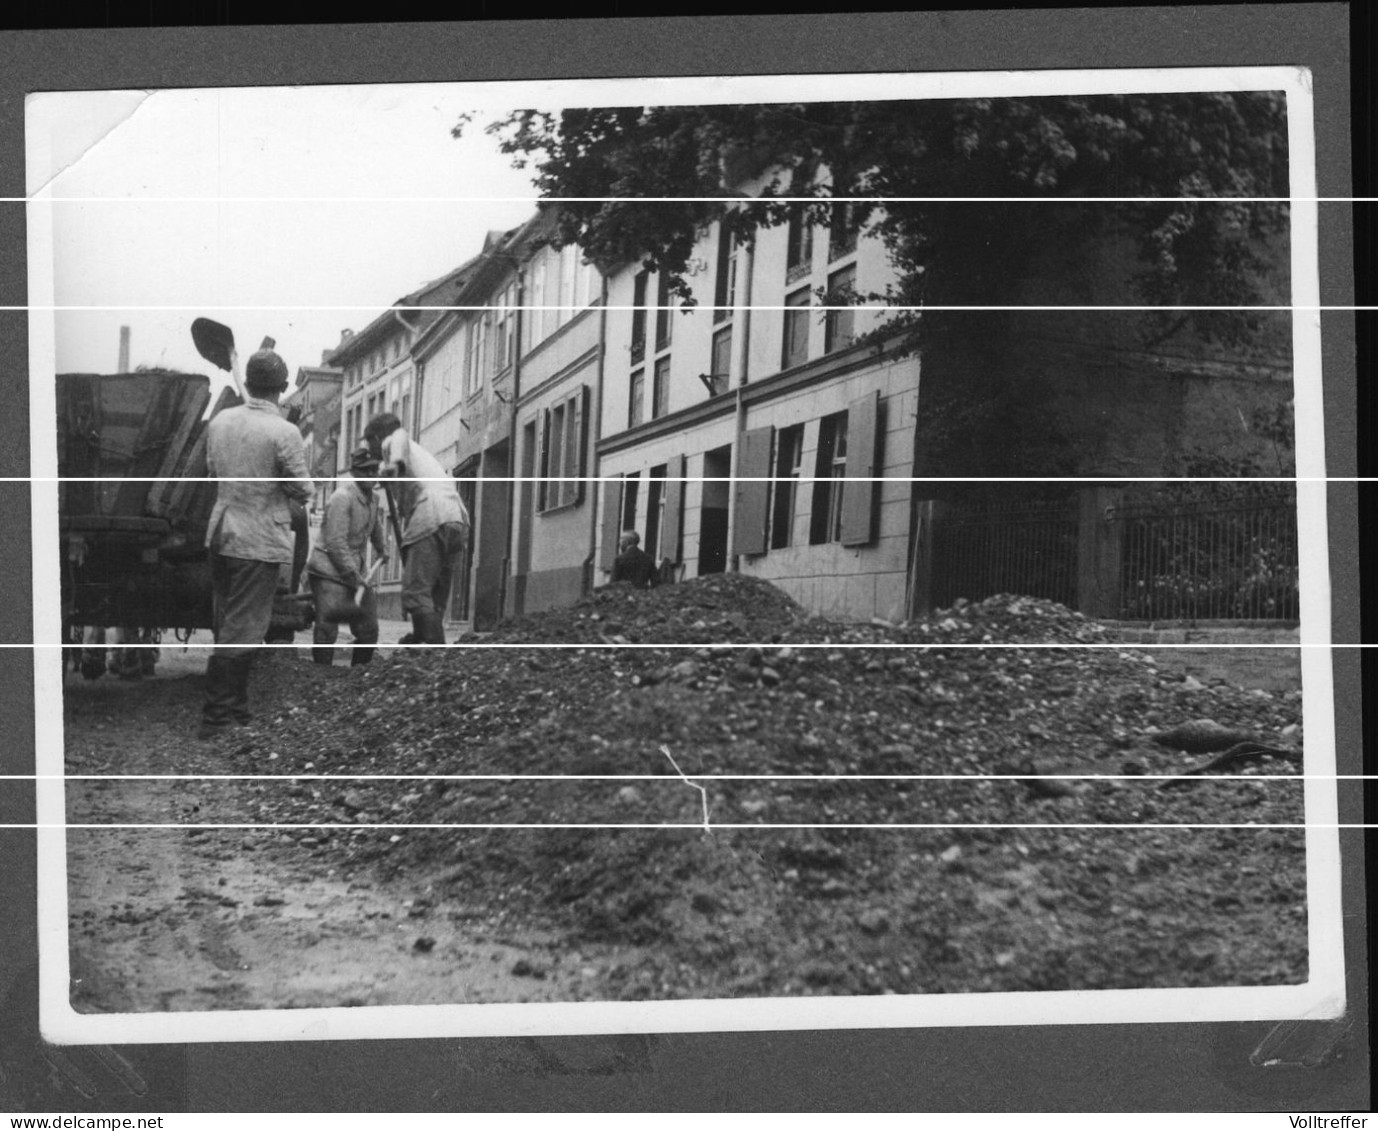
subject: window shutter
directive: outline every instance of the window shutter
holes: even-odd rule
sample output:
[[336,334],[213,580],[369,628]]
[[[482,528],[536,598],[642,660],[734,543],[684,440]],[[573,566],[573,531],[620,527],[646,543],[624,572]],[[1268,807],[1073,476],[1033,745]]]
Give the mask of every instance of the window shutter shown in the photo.
[[880,483],[865,481],[878,474],[880,437],[879,422],[879,391],[852,402],[848,409],[848,441],[846,477],[842,485],[842,518],[841,543],[845,546],[865,545],[875,541],[875,501]]
[[618,542],[621,531],[621,516],[623,480],[617,479],[603,483],[602,514],[602,542],[599,559],[600,567],[607,572],[611,573],[618,550]]
[[547,436],[549,425],[549,409],[541,409],[537,418],[536,437],[536,447],[533,464],[537,478],[536,491],[536,510],[542,513],[547,507],[547,469],[544,464],[545,454],[548,449]]
[[663,515],[662,546],[660,556],[677,563],[681,560],[681,522],[687,457],[680,455],[671,459],[667,469],[668,477]]
[[573,401],[576,421],[573,431],[573,435],[575,447],[571,450],[570,466],[573,474],[580,477],[574,485],[574,493],[573,500],[576,505],[583,502],[585,495],[585,485],[583,477],[587,475],[586,467],[590,390],[588,385],[583,385]]
[[[770,459],[774,428],[768,426],[742,433],[735,497],[736,503],[732,553],[742,555],[763,554],[766,549],[766,521],[768,510],[769,483],[764,481],[770,474]],[[746,482],[751,479],[763,480],[758,482]]]

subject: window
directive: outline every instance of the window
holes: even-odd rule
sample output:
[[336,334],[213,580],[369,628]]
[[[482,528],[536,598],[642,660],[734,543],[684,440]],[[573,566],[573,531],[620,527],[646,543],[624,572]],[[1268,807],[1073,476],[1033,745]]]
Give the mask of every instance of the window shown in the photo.
[[644,369],[638,369],[631,374],[630,389],[628,427],[634,427],[642,423],[644,416]]
[[509,284],[499,295],[495,302],[495,309],[485,314],[485,319],[493,319],[492,341],[492,373],[496,375],[504,370],[512,363],[515,350],[516,309],[515,292],[515,284]]
[[622,505],[622,522],[621,526],[623,530],[635,529],[640,476],[640,472],[627,475],[624,487]]
[[558,326],[567,323],[580,308],[576,306],[575,295],[580,251],[575,245],[566,245],[559,253],[559,274],[560,297],[558,316]]
[[[854,338],[855,308],[849,307],[845,309],[832,309],[827,311],[825,319],[825,352],[829,353],[850,346]],[[856,268],[854,264],[828,275],[828,304],[833,307],[852,302],[855,292]]]
[[735,242],[729,228],[724,224],[719,228],[714,303],[714,322],[719,323],[731,317],[735,302],[736,276]]
[[673,328],[673,309],[671,308],[672,298],[669,287],[668,273],[661,271],[658,276],[656,322],[656,350],[659,351],[670,347]]
[[780,429],[776,436],[777,449],[775,453],[770,545],[773,550],[791,546],[797,484],[802,468],[803,424]]
[[634,281],[631,352],[634,363],[644,357],[646,322],[646,308],[648,273],[644,270],[637,274]]
[[820,423],[810,527],[810,544],[820,544],[839,540],[841,536],[841,505],[843,482],[846,472],[847,438],[847,411],[823,417]]
[[669,406],[670,356],[660,357],[654,364],[652,419],[659,418],[668,414]]
[[787,243],[787,282],[794,282],[808,275],[812,268],[813,236],[812,225],[807,214],[802,206],[796,206],[792,211],[788,222]]
[[646,532],[642,548],[644,552],[653,559],[657,559],[665,498],[665,481],[667,473],[667,465],[660,465],[651,469],[649,473]]
[[488,321],[487,317],[477,316],[469,323],[468,334],[468,349],[466,359],[465,382],[465,396],[472,396],[482,388],[487,361],[488,345]]
[[803,363],[808,357],[808,309],[810,301],[809,289],[804,287],[786,296],[785,303],[787,307],[784,320],[784,332],[781,369],[788,369]]
[[546,482],[541,484],[541,509],[549,509],[560,505],[561,493],[560,477],[564,474],[565,443],[566,439],[565,418],[567,405],[561,404],[544,412],[543,430],[544,446],[541,472]]
[[525,347],[529,350],[545,338],[544,326],[547,312],[541,309],[547,302],[547,285],[548,271],[546,254],[543,252],[538,254],[531,266],[530,275],[530,292],[528,296],[528,309],[525,337]]
[[843,202],[832,205],[829,230],[829,262],[834,261],[856,250],[860,223],[860,207],[852,202]]
[[726,388],[731,371],[733,330],[730,325],[717,331],[712,337],[711,362],[711,375],[715,380],[715,387],[719,392]]

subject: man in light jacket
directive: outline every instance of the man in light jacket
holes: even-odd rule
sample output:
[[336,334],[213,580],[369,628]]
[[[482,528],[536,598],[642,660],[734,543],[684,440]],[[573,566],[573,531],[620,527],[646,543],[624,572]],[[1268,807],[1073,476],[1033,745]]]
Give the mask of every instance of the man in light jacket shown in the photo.
[[207,473],[219,479],[216,503],[210,517],[207,536],[213,593],[216,646],[207,664],[206,693],[199,736],[206,740],[249,721],[248,684],[254,660],[272,621],[274,596],[282,566],[292,564],[294,548],[291,501],[306,503],[312,492],[302,434],[279,413],[278,400],[288,384],[288,370],[282,359],[269,348],[252,354],[245,368],[245,403],[216,414],[207,426]]
[[444,644],[444,610],[449,594],[455,566],[468,543],[471,522],[453,480],[434,457],[408,436],[396,414],[384,413],[367,422],[363,438],[380,461],[385,489],[394,489],[401,521],[401,550],[403,562],[402,607],[413,623],[415,643]]
[[[314,662],[331,667],[340,623],[349,623],[354,640],[351,667],[370,663],[379,634],[375,591],[366,582],[365,556],[371,543],[378,562],[386,559],[387,544],[375,485],[380,462],[365,445],[351,452],[349,475],[342,478],[327,503],[317,543],[308,563],[316,613],[312,654]],[[355,601],[362,586],[362,597]]]

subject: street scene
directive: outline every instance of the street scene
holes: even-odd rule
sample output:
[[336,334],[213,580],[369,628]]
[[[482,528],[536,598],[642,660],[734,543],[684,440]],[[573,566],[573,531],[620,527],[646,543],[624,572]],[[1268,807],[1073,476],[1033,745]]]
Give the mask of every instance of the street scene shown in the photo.
[[[1323,725],[1331,706],[1302,685],[1308,589],[1324,571],[1324,504],[1306,426],[1320,401],[1311,341],[1296,327],[1288,98],[1283,89],[1040,91],[984,97],[660,104],[592,102],[510,86],[493,92],[364,88],[347,104],[318,91],[160,92],[126,113],[111,100],[108,152],[146,153],[202,112],[226,122],[218,146],[280,162],[250,190],[220,187],[213,237],[189,171],[170,204],[108,189],[89,204],[52,203],[57,552],[39,590],[61,601],[61,731],[71,1009],[85,1014],[214,1013],[387,1005],[678,1001],[1304,986],[1318,974],[1306,820],[1332,749],[1304,749],[1304,725]],[[414,208],[387,177],[302,210],[312,165],[330,156],[306,122],[347,111],[358,133],[418,179]],[[53,183],[77,201],[117,173],[95,149]],[[179,279],[154,221],[204,248]],[[100,281],[109,264],[139,262],[133,277]],[[426,195],[434,174],[467,204]],[[284,146],[312,137],[297,165]]]

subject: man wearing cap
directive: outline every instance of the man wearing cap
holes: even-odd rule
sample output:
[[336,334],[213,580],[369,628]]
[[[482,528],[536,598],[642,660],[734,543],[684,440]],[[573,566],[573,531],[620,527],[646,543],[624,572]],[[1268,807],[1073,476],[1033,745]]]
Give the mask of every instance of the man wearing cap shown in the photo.
[[207,427],[207,472],[220,481],[207,532],[214,603],[215,647],[207,665],[206,692],[199,737],[209,739],[249,721],[248,684],[255,657],[269,629],[280,570],[293,561],[292,501],[305,503],[313,492],[300,431],[281,416],[277,402],[288,384],[287,366],[272,349],[263,349],[250,356],[245,371],[245,402],[213,416]]
[[365,555],[371,543],[378,561],[385,559],[387,546],[375,485],[380,462],[365,445],[351,452],[349,475],[342,477],[327,503],[317,543],[308,565],[316,612],[312,656],[315,663],[332,667],[340,622],[349,624],[354,640],[351,667],[370,663],[379,634],[375,592],[366,583]]
[[402,525],[400,542],[403,560],[402,607],[413,623],[415,643],[444,644],[444,607],[449,595],[455,565],[469,541],[470,521],[453,478],[447,475],[435,457],[410,438],[396,415],[384,412],[367,423],[363,439],[381,462],[382,475],[396,478],[395,490]]

